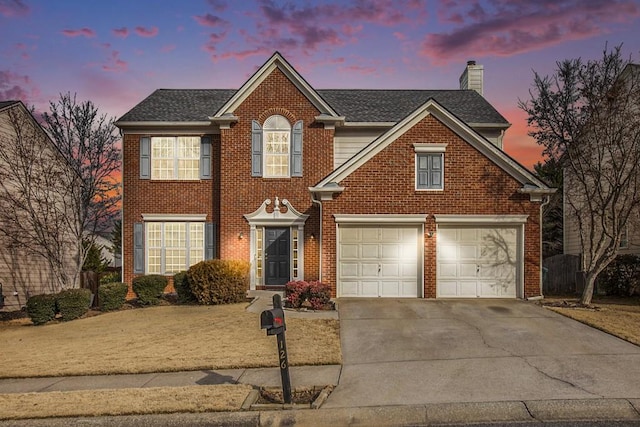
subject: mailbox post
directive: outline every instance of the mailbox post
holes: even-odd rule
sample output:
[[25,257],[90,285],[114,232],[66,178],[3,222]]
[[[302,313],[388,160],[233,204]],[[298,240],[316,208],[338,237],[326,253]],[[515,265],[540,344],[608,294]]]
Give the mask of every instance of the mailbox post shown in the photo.
[[261,312],[261,329],[266,329],[267,335],[276,335],[277,339],[277,344],[284,402],[288,404],[292,403],[291,393],[291,389],[288,360],[285,336],[286,327],[280,294],[273,295],[273,309]]

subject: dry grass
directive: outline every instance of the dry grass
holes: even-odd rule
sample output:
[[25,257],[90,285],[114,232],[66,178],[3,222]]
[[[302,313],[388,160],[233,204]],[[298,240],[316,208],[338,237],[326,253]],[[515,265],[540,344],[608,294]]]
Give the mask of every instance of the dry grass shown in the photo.
[[107,390],[101,390],[37,393],[0,394],[0,420],[63,417],[125,415],[160,413],[228,411],[239,410],[252,387],[248,385],[215,385],[213,386],[201,386],[154,388]]
[[[25,319],[0,323],[0,378],[157,372],[190,370],[277,366],[276,340],[259,328],[259,315],[245,312],[246,303],[220,306],[166,306],[127,310],[99,315],[70,322],[33,326]],[[340,364],[341,360],[338,320],[321,319],[313,320],[288,318],[286,334],[290,365]]]
[[587,308],[577,306],[578,299],[570,298],[560,299],[556,298],[550,299],[545,299],[544,303],[549,309],[576,320],[611,334],[640,346],[640,301],[636,298],[601,298],[595,298],[591,307]]

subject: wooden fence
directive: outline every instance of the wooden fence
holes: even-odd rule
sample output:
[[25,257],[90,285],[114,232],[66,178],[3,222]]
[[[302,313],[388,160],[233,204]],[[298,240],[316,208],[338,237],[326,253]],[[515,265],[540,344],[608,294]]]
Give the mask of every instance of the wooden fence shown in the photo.
[[543,295],[553,295],[572,294],[576,293],[576,274],[580,268],[580,257],[575,255],[568,255],[560,254],[544,259],[543,264],[544,271],[543,276]]

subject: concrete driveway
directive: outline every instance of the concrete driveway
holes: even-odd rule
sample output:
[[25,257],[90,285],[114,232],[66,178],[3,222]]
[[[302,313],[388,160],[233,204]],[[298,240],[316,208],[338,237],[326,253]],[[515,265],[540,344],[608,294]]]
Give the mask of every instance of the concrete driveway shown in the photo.
[[528,302],[513,300],[449,300],[381,299],[339,299],[338,304],[340,318],[343,367],[339,383],[325,404],[325,408],[443,403],[615,398],[640,399],[640,347],[634,345]]

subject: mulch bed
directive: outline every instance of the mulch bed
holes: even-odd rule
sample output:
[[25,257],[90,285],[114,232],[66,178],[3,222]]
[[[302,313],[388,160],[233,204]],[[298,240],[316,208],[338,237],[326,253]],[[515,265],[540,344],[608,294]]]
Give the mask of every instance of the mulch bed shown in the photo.
[[[301,388],[292,390],[292,403],[297,404],[312,404],[318,396],[322,390],[322,388],[317,388]],[[260,388],[260,397],[256,403],[261,404],[284,404],[282,389],[270,388]]]

